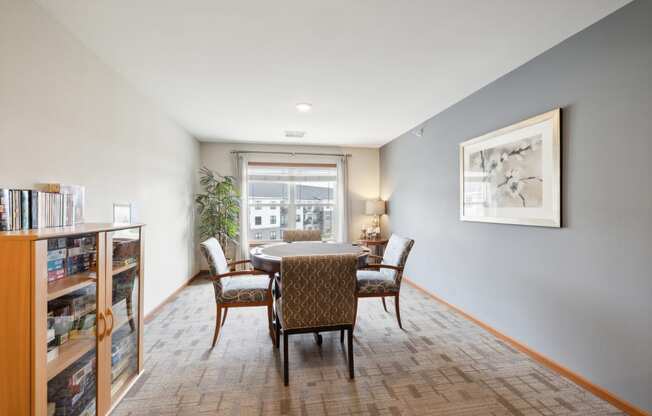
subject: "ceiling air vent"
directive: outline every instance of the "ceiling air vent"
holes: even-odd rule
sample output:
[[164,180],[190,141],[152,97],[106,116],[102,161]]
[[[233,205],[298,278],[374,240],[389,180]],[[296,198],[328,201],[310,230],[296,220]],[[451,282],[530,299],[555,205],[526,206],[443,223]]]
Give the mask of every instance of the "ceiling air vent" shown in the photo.
[[285,130],[285,137],[288,138],[302,138],[304,137],[306,132],[304,131],[291,130],[287,130],[286,132]]

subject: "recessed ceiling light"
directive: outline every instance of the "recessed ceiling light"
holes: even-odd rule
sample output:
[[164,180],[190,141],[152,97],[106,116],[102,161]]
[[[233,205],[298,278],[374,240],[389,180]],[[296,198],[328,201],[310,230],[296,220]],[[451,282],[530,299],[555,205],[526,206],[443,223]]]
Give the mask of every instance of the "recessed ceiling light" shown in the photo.
[[312,108],[312,104],[308,103],[298,103],[297,105],[296,103],[296,109],[300,112],[304,112],[302,113],[309,112],[310,112]]

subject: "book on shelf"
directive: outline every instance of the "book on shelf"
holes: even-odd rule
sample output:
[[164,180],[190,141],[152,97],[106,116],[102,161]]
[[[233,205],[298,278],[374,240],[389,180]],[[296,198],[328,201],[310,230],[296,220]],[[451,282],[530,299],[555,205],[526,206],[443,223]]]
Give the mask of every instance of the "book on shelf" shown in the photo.
[[13,229],[13,225],[11,207],[10,190],[5,188],[0,188],[0,231],[7,231]]
[[30,204],[29,190],[20,190],[20,201],[21,229],[30,229],[30,213],[29,206],[30,208],[29,202]]
[[85,186],[56,183],[46,183],[39,185],[46,192],[62,194],[70,196],[70,201],[66,209],[66,216],[72,219],[72,224],[84,223],[85,197]]
[[83,223],[84,201],[85,192],[83,186],[54,184],[44,184],[42,190],[35,190],[0,188],[0,231],[10,231],[65,226],[70,226]]
[[52,361],[58,357],[59,351],[59,346],[53,341],[52,341],[48,343],[47,348],[47,361],[48,363]]
[[[95,408],[96,382],[96,360],[94,351],[88,353],[63,371],[48,383],[48,403],[55,403],[55,414],[66,415],[94,414]],[[92,409],[91,413],[88,412]]]

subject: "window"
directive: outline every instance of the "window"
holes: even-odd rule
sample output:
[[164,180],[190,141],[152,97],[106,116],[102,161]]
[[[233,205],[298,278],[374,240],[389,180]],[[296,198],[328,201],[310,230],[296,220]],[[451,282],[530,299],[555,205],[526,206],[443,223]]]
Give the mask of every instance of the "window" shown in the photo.
[[337,169],[335,164],[295,164],[281,165],[250,162],[247,175],[248,181],[249,237],[258,240],[262,239],[260,231],[274,241],[284,229],[319,229],[324,239],[336,239],[336,202]]
[[261,240],[262,238],[262,233],[258,232],[256,232],[255,235],[255,239],[257,240]]

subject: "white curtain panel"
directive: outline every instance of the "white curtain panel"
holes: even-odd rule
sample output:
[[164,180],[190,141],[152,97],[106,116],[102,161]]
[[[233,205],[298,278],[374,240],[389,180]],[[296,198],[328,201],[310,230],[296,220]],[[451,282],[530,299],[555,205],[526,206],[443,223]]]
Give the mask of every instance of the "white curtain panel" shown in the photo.
[[343,156],[338,158],[337,163],[337,203],[338,207],[337,212],[337,224],[338,228],[337,235],[337,240],[340,242],[345,242],[349,240],[350,209],[349,204],[349,190],[348,156]]
[[248,224],[249,220],[248,205],[248,188],[247,184],[248,168],[248,158],[246,154],[234,154],[235,160],[235,170],[240,192],[240,222],[239,245],[239,249],[236,251],[237,255],[237,259],[245,259],[249,258],[249,247]]

